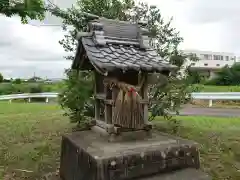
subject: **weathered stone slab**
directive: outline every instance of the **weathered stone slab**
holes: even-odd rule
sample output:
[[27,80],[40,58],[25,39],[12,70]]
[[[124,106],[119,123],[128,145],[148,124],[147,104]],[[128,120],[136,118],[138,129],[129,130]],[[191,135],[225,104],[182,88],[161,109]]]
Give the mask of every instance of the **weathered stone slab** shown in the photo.
[[[184,169],[163,174],[147,177],[139,178],[134,180],[211,180],[212,178],[208,175],[205,173],[201,171],[196,169],[188,168],[189,169]],[[51,173],[43,177],[43,180],[63,180],[55,173]]]
[[198,169],[200,165],[199,160],[199,154],[197,144],[193,142],[157,132],[153,132],[152,136],[141,140],[124,142],[108,142],[92,131],[84,131],[80,132],[76,132],[69,135],[63,136],[62,145],[60,175],[65,180],[124,180],[134,178],[139,178],[143,176],[146,176],[157,173],[163,173],[178,169],[187,168],[193,168]]
[[188,169],[184,169],[176,171],[175,171],[168,173],[154,176],[150,177],[136,179],[139,180],[211,180],[211,177],[205,173],[199,170],[191,168],[186,168]]

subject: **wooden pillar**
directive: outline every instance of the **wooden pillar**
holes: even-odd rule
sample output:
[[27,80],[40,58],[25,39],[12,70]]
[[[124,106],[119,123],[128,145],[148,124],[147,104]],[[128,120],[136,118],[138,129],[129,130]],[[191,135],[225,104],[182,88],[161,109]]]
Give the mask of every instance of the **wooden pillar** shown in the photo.
[[[95,97],[95,118],[96,120],[100,120],[100,100]],[[95,71],[94,75],[95,79],[94,84],[95,82],[94,95],[96,96],[98,92],[98,90],[97,83],[96,83],[98,79],[97,77],[97,73]]]
[[[144,83],[142,89],[142,95],[143,99],[148,101],[148,83],[147,78],[148,80],[147,74],[144,74]],[[148,117],[149,119],[148,110],[148,104],[146,103],[145,102],[143,106],[144,116],[144,120],[145,124],[148,124]]]
[[[108,124],[112,124],[112,105],[106,104],[105,102],[105,122]],[[112,92],[109,88],[108,86],[104,86],[104,92],[106,96],[106,100],[112,99]]]
[[[118,93],[118,89],[115,87],[113,87],[112,92],[112,99],[114,103],[115,103],[115,102],[117,98]],[[115,110],[115,106],[113,103],[112,108],[112,121],[115,115],[114,114]]]

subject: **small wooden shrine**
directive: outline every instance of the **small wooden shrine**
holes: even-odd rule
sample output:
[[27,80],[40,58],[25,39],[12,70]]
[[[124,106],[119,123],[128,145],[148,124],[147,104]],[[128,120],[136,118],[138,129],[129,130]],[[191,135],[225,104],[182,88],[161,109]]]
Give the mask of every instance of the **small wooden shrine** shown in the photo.
[[157,72],[165,75],[169,75],[170,71],[174,69],[175,67],[169,64],[157,55],[156,51],[149,46],[149,33],[144,23],[133,24],[129,22],[125,22],[100,18],[90,21],[89,24],[89,32],[78,36],[79,43],[76,56],[72,66],[73,69],[84,70],[93,70],[95,73],[95,118],[93,122],[96,126],[94,128],[104,133],[113,134],[118,134],[124,131],[145,130],[151,129],[151,126],[148,122],[148,85],[149,73],[155,73]]
[[[92,130],[74,132],[63,136],[61,151],[60,175],[63,180],[128,180],[132,179],[139,180],[210,180],[207,175],[198,170],[200,166],[198,147],[196,143],[156,131],[151,130],[151,126],[148,121],[148,92],[149,74],[157,72],[167,76],[175,67],[170,65],[158,56],[156,52],[149,45],[148,31],[144,28],[144,24],[134,24],[101,18],[97,18],[89,22],[89,28],[87,33],[81,33],[78,40],[79,42],[75,59],[72,66],[73,69],[84,70],[93,70],[95,74],[95,117],[92,125]],[[136,139],[131,137],[135,135]]]

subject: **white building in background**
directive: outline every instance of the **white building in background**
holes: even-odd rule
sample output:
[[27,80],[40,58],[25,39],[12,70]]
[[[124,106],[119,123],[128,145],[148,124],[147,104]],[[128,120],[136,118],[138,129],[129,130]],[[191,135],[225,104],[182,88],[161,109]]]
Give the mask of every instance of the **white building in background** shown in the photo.
[[235,54],[234,53],[218,52],[205,51],[195,50],[184,50],[182,51],[186,54],[192,54],[196,55],[199,59],[199,61],[195,62],[191,62],[190,60],[186,62],[186,66],[187,66],[191,65],[191,69],[196,71],[201,72],[205,74],[210,78],[216,77],[215,76],[215,72],[226,66],[227,66],[231,67],[236,61],[237,63],[237,58]]
[[219,69],[227,65],[230,66],[232,66],[237,60],[237,59],[236,55],[232,53],[220,52],[203,51],[195,50],[184,50],[182,51],[186,54],[193,54],[197,56],[200,60],[197,62],[187,62],[189,63],[193,66],[191,67],[202,68]]

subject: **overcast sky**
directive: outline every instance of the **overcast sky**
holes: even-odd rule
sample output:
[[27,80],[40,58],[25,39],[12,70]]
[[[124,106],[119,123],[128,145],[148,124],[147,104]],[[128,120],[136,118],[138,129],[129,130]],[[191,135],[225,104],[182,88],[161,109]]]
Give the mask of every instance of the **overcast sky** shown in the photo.
[[[165,19],[169,19],[172,15],[174,19],[173,24],[184,38],[184,42],[181,47],[184,49],[192,49],[229,52],[240,54],[240,0],[162,0],[158,2],[155,0],[146,0],[151,4],[157,5],[160,9]],[[63,56],[66,54],[58,42],[63,37],[63,33],[59,27],[40,27],[29,25],[23,25],[18,17],[8,18],[0,14],[0,72],[6,77],[20,77],[24,78],[31,77],[35,74],[42,77],[55,78],[63,77],[64,69],[70,67],[71,62],[64,59]],[[65,7],[70,6],[74,0],[58,0],[59,4]]]

